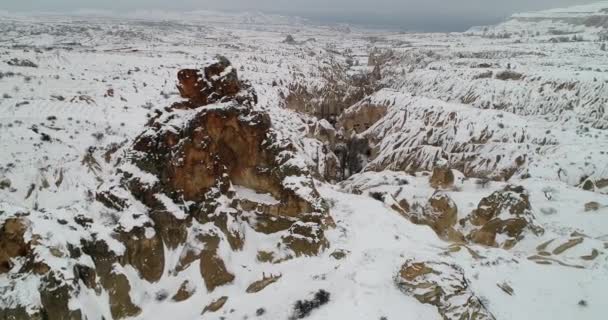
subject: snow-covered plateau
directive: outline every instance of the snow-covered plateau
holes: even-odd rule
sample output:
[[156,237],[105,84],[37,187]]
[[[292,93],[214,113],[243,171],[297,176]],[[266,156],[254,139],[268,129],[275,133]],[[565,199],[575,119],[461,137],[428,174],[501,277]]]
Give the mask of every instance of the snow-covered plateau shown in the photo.
[[594,320],[607,319],[608,268],[608,1],[588,5],[515,15],[499,25],[475,27],[463,33],[400,33],[347,26],[321,26],[304,19],[253,13],[234,14],[206,11],[183,13],[144,11],[116,14],[85,10],[72,14],[14,14],[0,11],[0,319],[330,319],[395,320],[399,319]]

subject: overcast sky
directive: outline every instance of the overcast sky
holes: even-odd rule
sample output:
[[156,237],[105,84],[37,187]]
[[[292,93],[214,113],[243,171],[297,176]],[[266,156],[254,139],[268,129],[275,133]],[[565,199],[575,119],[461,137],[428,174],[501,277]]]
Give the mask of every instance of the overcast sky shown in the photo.
[[245,11],[258,11],[302,16],[327,22],[347,22],[381,26],[390,26],[406,29],[426,31],[443,31],[452,30],[457,31],[474,25],[495,23],[516,12],[553,8],[593,2],[593,0],[104,0],[0,0],[0,9],[11,11],[69,11],[79,9],[106,9],[120,11],[142,9],[158,9],[181,10],[203,9]]

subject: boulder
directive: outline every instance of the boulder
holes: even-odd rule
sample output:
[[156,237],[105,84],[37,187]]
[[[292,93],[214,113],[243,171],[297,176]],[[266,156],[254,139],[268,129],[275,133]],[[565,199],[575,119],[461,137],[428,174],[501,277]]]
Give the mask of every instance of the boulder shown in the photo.
[[[473,242],[488,246],[511,248],[524,237],[526,230],[536,235],[540,235],[545,231],[534,223],[535,217],[534,217],[527,192],[523,187],[519,186],[508,185],[502,190],[494,192],[489,196],[481,200],[477,208],[465,219],[460,223],[464,226],[470,225],[472,230],[466,237]],[[504,235],[498,239],[497,235]]]
[[401,201],[398,206],[408,213],[404,214],[414,223],[430,226],[441,239],[454,242],[464,242],[464,236],[454,228],[458,221],[458,208],[452,199],[445,193],[438,191],[433,194],[424,207],[418,206],[412,206],[411,210],[407,201]]
[[408,260],[401,268],[395,279],[396,284],[399,289],[406,294],[412,296],[422,303],[432,305],[436,307],[442,319],[447,320],[457,319],[464,320],[494,320],[495,318],[486,308],[482,302],[472,291],[462,269],[460,267],[442,262],[424,261],[420,261]]
[[185,280],[181,285],[177,292],[176,293],[172,298],[173,301],[179,302],[184,301],[190,298],[196,291],[195,287],[187,280]]

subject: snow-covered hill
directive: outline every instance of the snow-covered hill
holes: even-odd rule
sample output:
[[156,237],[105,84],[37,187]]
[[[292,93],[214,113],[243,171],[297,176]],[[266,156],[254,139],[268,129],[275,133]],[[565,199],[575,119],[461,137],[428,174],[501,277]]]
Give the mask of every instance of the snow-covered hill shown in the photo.
[[15,319],[406,319],[604,319],[603,297],[608,293],[608,57],[606,31],[607,1],[592,5],[515,15],[503,24],[450,34],[402,34],[313,25],[301,19],[260,14],[140,12],[109,17],[103,12],[80,12],[74,15],[42,14],[32,16],[0,13],[0,182],[0,318]]

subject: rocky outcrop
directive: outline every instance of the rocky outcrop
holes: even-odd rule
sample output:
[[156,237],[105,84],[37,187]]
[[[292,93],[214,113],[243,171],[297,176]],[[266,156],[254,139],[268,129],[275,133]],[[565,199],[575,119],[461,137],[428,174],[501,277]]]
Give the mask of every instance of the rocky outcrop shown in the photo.
[[[254,229],[267,233],[283,232],[282,244],[296,256],[314,255],[328,245],[322,232],[330,218],[307,170],[298,164],[293,145],[288,141],[280,140],[273,130],[269,115],[251,108],[255,103],[255,93],[236,78],[236,71],[225,58],[218,58],[218,61],[207,67],[195,78],[193,71],[180,71],[178,76],[180,92],[187,101],[175,104],[165,112],[158,113],[148,124],[149,129],[137,138],[133,145],[133,162],[139,169],[158,178],[157,182],[151,185],[127,174],[125,182],[135,197],[160,214],[152,217],[156,224],[163,223],[159,218],[168,216],[160,213],[167,209],[159,197],[171,202],[190,201],[191,205],[185,208],[186,220],[204,224],[212,222],[225,237],[233,250],[240,250],[245,239],[237,225],[248,222]],[[220,238],[216,233],[204,233],[194,235],[195,240],[205,244],[205,250],[186,251],[183,255],[182,268],[197,259],[201,260],[201,272],[209,290],[231,281],[234,277],[226,268],[216,252]],[[181,233],[192,239],[192,231],[185,230],[188,223],[182,223]],[[253,219],[241,212],[253,212],[257,217]],[[210,101],[221,102],[206,107]]]
[[441,166],[436,166],[433,170],[432,174],[429,181],[431,186],[436,189],[446,189],[452,187],[454,184],[455,177],[452,171],[448,166],[444,165],[443,166],[439,165]]
[[27,59],[22,59],[14,58],[12,59],[7,61],[7,64],[10,66],[25,67],[38,68],[38,65],[35,63]]
[[208,312],[216,312],[222,308],[228,300],[228,296],[223,296],[218,299],[213,301],[208,305],[204,308],[201,314],[204,314]]
[[184,301],[188,299],[194,294],[196,290],[191,283],[187,280],[182,283],[182,284],[172,298],[173,301],[179,302]]
[[495,318],[489,311],[480,299],[472,291],[463,271],[460,267],[442,262],[424,261],[420,261],[408,260],[401,268],[395,279],[398,288],[406,294],[412,296],[422,303],[432,305],[436,307],[442,319],[447,320],[457,319],[466,320],[494,320]]
[[[539,236],[545,231],[535,224],[534,217],[527,192],[523,187],[509,185],[502,190],[494,192],[489,196],[481,200],[478,206],[467,218],[460,221],[461,225],[473,229],[468,233],[467,238],[472,242],[488,246],[511,248],[520,240],[524,237],[527,231]],[[497,235],[503,235],[498,238]]]

